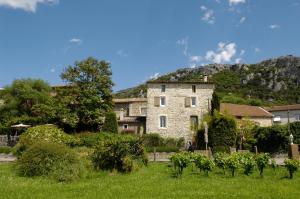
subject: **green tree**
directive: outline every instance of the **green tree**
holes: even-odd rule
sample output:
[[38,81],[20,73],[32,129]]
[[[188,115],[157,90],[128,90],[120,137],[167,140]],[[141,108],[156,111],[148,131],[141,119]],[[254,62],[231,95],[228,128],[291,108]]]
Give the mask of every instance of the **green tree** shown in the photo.
[[209,143],[211,147],[212,147],[214,151],[228,151],[230,146],[231,147],[235,146],[236,140],[237,126],[235,120],[235,119],[227,115],[223,115],[221,114],[217,111],[215,111],[209,123]]
[[112,86],[114,85],[111,78],[112,72],[110,67],[110,63],[102,60],[100,61],[91,57],[79,62],[75,62],[74,66],[68,66],[61,75],[61,78],[70,86],[62,92],[65,94],[60,96],[66,108],[60,113],[65,117],[61,117],[62,121],[63,122],[69,119],[71,122],[76,124],[78,130],[98,130],[103,123],[103,119],[106,112],[111,111],[113,107],[112,96]]
[[45,123],[52,121],[54,119],[55,113],[53,109],[53,99],[51,96],[51,87],[45,81],[38,79],[20,79],[14,81],[12,85],[8,86],[0,93],[0,97],[4,102],[0,108],[0,116],[1,114],[0,122],[6,126],[20,122],[32,124]]
[[118,133],[118,125],[116,116],[115,112],[108,112],[105,117],[105,121],[102,129],[103,132]]
[[220,100],[218,94],[214,91],[212,96],[211,105],[211,114],[212,116],[215,110],[220,111]]

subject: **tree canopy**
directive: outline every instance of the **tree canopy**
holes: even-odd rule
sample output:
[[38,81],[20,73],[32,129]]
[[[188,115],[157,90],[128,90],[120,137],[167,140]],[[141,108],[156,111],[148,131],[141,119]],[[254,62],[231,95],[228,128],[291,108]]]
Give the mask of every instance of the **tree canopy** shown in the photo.
[[75,62],[74,66],[68,66],[61,75],[61,78],[67,83],[68,87],[60,92],[58,92],[57,99],[59,99],[59,103],[62,103],[64,107],[60,108],[61,122],[68,124],[76,125],[77,129],[86,130],[94,130],[99,129],[103,122],[106,113],[112,110],[113,106],[112,95],[112,86],[114,85],[111,78],[112,74],[110,63],[102,60],[100,61],[90,57],[83,61]]

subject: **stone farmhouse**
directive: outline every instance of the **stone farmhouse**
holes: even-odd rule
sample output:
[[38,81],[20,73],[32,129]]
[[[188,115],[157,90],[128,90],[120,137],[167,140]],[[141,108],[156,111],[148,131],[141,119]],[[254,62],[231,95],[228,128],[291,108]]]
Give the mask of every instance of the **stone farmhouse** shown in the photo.
[[188,81],[184,82],[160,81],[149,81],[147,84],[147,98],[114,99],[115,105],[115,111],[118,118],[119,130],[122,132],[132,132],[137,134],[150,133],[158,133],[164,137],[172,137],[176,138],[183,137],[187,141],[191,140],[195,131],[193,127],[197,126],[202,119],[204,114],[208,113],[214,89],[214,85],[206,81],[204,82],[192,82]]

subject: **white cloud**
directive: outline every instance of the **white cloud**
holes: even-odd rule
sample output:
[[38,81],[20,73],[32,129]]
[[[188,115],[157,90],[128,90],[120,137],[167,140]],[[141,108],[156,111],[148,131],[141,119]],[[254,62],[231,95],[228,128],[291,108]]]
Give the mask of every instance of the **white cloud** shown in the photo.
[[243,58],[236,58],[235,61],[236,65],[237,64],[241,63],[242,59]]
[[117,51],[117,55],[121,57],[126,57],[129,55],[125,52],[123,52],[125,51],[121,49]]
[[222,42],[221,41],[218,45],[218,50],[217,48],[216,52],[211,50],[206,53],[205,59],[211,62],[218,63],[230,62],[232,58],[233,58],[236,53],[237,50],[236,49],[237,47],[235,43],[232,43],[226,44]]
[[159,77],[159,73],[155,73],[154,75],[150,76],[150,79],[157,79]]
[[82,42],[82,40],[78,38],[73,38],[68,41],[71,43],[81,44]]
[[55,68],[51,68],[50,71],[52,73],[54,73],[56,71]]
[[230,6],[240,4],[246,3],[246,0],[229,0],[229,4]]
[[280,27],[281,26],[277,24],[273,24],[268,27],[271,29],[279,29]]
[[204,59],[200,56],[190,56],[190,62],[197,63],[203,60]]
[[203,15],[201,19],[202,20],[207,23],[209,24],[213,24],[215,23],[215,19],[214,12],[213,10],[209,9],[206,7],[202,5],[201,8],[202,13],[203,11]]
[[24,10],[28,12],[36,12],[36,10],[38,6],[38,4],[49,4],[51,5],[59,3],[59,0],[0,0],[0,6],[8,7],[11,8],[16,9],[20,9]]
[[188,42],[189,38],[188,37],[184,37],[186,38],[183,38],[177,41],[176,44],[182,47],[183,49],[183,53],[186,57],[187,56],[189,55],[188,50]]
[[256,53],[261,52],[261,49],[257,47],[255,48],[254,49],[254,50]]
[[243,56],[244,55],[246,51],[243,49],[242,49],[240,53],[240,56]]
[[240,24],[243,24],[245,22],[246,18],[247,17],[241,17],[240,20]]

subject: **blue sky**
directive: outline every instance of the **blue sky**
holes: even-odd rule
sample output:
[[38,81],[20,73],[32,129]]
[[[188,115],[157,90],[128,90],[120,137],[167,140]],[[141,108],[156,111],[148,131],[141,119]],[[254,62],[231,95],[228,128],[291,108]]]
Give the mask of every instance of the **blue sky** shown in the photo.
[[16,78],[41,78],[53,85],[62,84],[59,75],[66,66],[71,65],[77,60],[81,60],[91,56],[110,61],[113,70],[114,90],[131,87],[141,83],[152,77],[176,70],[183,67],[192,67],[209,63],[255,63],[267,58],[290,54],[300,56],[300,0],[125,0],[0,0],[0,87],[10,84]]

